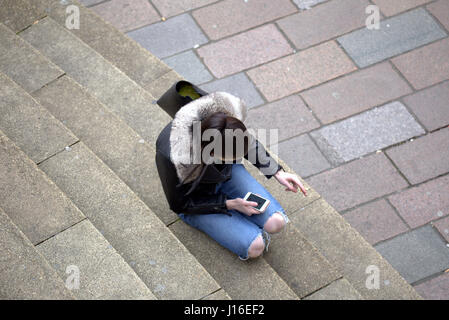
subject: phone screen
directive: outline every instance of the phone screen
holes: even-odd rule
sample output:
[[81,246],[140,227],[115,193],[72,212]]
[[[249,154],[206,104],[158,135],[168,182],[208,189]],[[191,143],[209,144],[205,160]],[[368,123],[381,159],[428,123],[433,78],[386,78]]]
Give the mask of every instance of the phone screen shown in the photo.
[[258,203],[258,205],[254,207],[259,210],[261,209],[263,205],[266,201],[265,199],[261,198],[254,194],[250,194],[248,198],[247,197],[247,201],[253,201]]

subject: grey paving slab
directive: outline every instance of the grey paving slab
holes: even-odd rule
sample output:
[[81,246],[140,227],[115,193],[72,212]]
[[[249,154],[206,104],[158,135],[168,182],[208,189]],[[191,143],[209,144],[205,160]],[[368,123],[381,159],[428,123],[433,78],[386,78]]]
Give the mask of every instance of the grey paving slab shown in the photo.
[[363,300],[363,298],[360,294],[346,279],[342,278],[333,282],[333,283],[305,298],[305,300]]
[[215,281],[150,209],[98,158],[81,142],[72,147],[71,151],[65,151],[43,162],[40,167],[70,198],[83,212],[108,241],[134,270],[158,299],[199,299],[221,288]]
[[229,295],[232,299],[271,300],[283,299],[284,300],[297,300],[298,298],[292,290],[270,266],[264,259],[251,259],[244,261],[240,260],[238,256],[221,246],[215,241],[202,232],[193,228],[180,220],[169,226],[170,230],[174,233],[196,258],[209,272]]
[[91,94],[104,104],[144,138],[148,141],[154,142],[162,129],[171,119],[163,110],[153,103],[154,99],[150,94],[79,39],[72,34],[65,28],[59,25],[51,18],[47,17],[24,31],[20,35],[49,58],[75,80],[79,83]]
[[156,23],[127,33],[127,35],[136,41],[159,58],[163,58],[193,48],[197,45],[201,45],[209,41],[189,14],[182,14],[162,22]]
[[184,78],[188,81],[197,85],[212,80],[213,78],[209,71],[208,71],[204,65],[191,49],[189,51],[181,53],[163,60],[166,64],[172,68]]
[[[346,222],[342,216],[323,199],[320,199],[303,209],[289,216],[291,221],[311,244],[319,250],[327,259],[330,263],[336,267],[356,290],[366,299],[420,299],[420,297],[416,292],[382,256],[369,244],[363,239],[361,235]],[[380,288],[376,290],[366,288],[366,282],[368,275],[366,271],[369,265],[374,265],[379,268],[380,280]]]
[[433,224],[444,238],[445,238],[448,243],[449,243],[449,217],[446,217],[446,218],[439,220],[433,223]]
[[389,261],[392,265],[409,283],[413,283],[436,273],[446,270],[449,266],[449,249],[446,244],[432,227],[428,225],[376,245],[375,247],[383,257]]
[[16,33],[24,29],[33,23],[37,20],[43,17],[47,14],[45,2],[48,0],[37,0],[33,1],[23,0],[3,0],[0,9],[0,22],[5,24],[9,28]]
[[254,107],[260,105],[265,102],[257,91],[253,84],[244,73],[239,73],[234,75],[224,78],[210,82],[199,87],[207,92],[211,92],[222,91],[228,92],[244,100],[248,107],[249,108]]
[[311,135],[328,159],[335,164],[346,162],[360,157],[364,155],[411,138],[425,133],[425,131],[415,120],[402,103],[398,102],[393,102],[386,105],[373,109],[331,125],[326,126],[312,132]]
[[0,189],[0,202],[3,209],[34,245],[60,232],[85,218],[83,214],[45,175],[19,148],[0,131],[0,175],[2,178],[2,183]]
[[67,127],[121,178],[158,216],[166,225],[178,219],[176,214],[171,211],[167,202],[165,196],[155,164],[155,151],[145,140],[111,112],[96,99],[84,91],[81,86],[66,75],[33,94],[36,99]]
[[196,8],[204,6],[217,1],[218,0],[177,0],[176,2],[163,0],[152,0],[153,5],[159,10],[163,16],[167,17],[172,16],[186,12]]
[[297,295],[301,298],[331,283],[342,276],[340,272],[324,258],[322,254],[306,240],[296,227],[289,223],[279,234],[272,234],[268,252],[264,253],[264,258],[270,265],[284,280]]
[[137,300],[154,300],[156,298],[131,268],[93,225],[87,219],[43,242],[37,246],[38,250],[58,273],[61,278],[66,279],[69,275],[65,272],[69,266],[75,266],[79,272],[79,288],[72,290],[73,295],[78,299],[85,300],[108,300],[112,299]]
[[433,41],[446,37],[446,33],[428,13],[423,8],[419,8],[394,17],[381,21],[379,30],[371,30],[364,28],[343,36],[337,39],[359,67],[364,67],[402,53]]
[[231,300],[231,299],[227,293],[224,290],[220,289],[220,290],[202,299],[203,300]]
[[46,58],[4,25],[0,23],[0,42],[2,45],[0,48],[0,71],[8,76],[28,92],[31,92],[40,88],[63,74],[63,71]]
[[80,0],[79,2],[86,6],[91,6],[99,3],[105,1],[103,0]]
[[62,150],[67,146],[74,143],[79,140],[66,128],[19,86],[5,75],[0,72],[0,129],[34,161],[37,163]]
[[46,4],[48,16],[55,20],[59,25],[64,26],[67,18],[66,10],[68,5],[77,5],[80,10],[80,16],[82,16],[82,28],[68,30],[101,55],[125,73],[132,79],[144,87],[171,70],[149,51],[145,49],[136,42],[118,30],[110,24],[105,22],[96,14],[91,10],[86,8],[75,0],[42,0]]
[[421,123],[425,126],[427,130],[432,131],[447,125],[449,125],[449,81],[418,92],[403,99],[404,102],[418,118]]
[[299,136],[281,142],[277,145],[279,157],[289,164],[291,168],[301,176],[303,177],[307,177],[330,168],[331,166],[327,160],[313,142],[307,134]]
[[63,281],[57,274],[43,257],[38,252],[33,245],[4,212],[0,207],[0,249],[2,253],[0,259],[0,299],[4,300],[19,299],[30,299],[49,300],[62,299],[66,300],[75,298],[66,287]]

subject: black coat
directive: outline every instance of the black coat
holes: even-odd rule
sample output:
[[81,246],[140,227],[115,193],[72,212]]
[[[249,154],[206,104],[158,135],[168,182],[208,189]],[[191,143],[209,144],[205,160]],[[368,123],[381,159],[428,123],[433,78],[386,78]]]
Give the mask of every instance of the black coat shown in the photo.
[[[190,174],[185,174],[180,177],[180,171],[177,172],[177,163],[173,161],[174,157],[172,151],[170,138],[172,133],[172,128],[173,120],[161,131],[156,143],[156,162],[157,168],[166,197],[170,207],[175,213],[194,214],[208,214],[219,213],[230,214],[226,207],[227,196],[222,193],[214,193],[218,183],[229,180],[232,174],[232,164],[223,164],[219,170],[214,164],[204,165],[192,165],[192,169],[196,168],[196,170],[190,170]],[[254,143],[250,145],[248,153],[245,157],[247,160],[250,152],[256,152],[266,159],[259,159],[258,155],[254,164],[259,169],[270,166],[275,169],[269,173],[265,173],[265,177],[269,178],[282,168],[269,154],[258,140],[254,139]],[[171,113],[190,103],[192,99],[182,97],[182,99],[176,96],[178,95],[174,85],[158,102],[160,106]],[[221,110],[214,110],[215,104],[207,106],[207,112],[215,112]],[[215,93],[210,95],[201,90],[202,96],[206,95],[211,97],[215,97]],[[198,106],[202,109],[202,104]],[[231,111],[231,115],[236,116]],[[244,113],[246,116],[246,109]]]

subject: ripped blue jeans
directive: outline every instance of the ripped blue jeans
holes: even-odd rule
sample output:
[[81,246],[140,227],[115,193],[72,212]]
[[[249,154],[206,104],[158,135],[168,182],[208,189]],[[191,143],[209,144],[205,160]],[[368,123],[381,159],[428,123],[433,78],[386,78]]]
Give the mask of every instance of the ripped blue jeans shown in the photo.
[[232,168],[232,177],[227,181],[217,184],[215,192],[222,192],[227,195],[227,199],[243,198],[250,191],[270,200],[270,203],[263,213],[248,216],[235,210],[229,210],[232,214],[232,216],[224,214],[194,214],[186,215],[182,213],[179,214],[180,218],[186,223],[193,227],[202,231],[226,248],[237,255],[243,260],[248,259],[248,250],[253,241],[260,235],[263,236],[266,251],[270,243],[270,235],[264,230],[264,226],[267,221],[273,214],[277,212],[281,213],[287,223],[290,222],[288,218],[280,204],[246,169],[243,164],[235,163]]

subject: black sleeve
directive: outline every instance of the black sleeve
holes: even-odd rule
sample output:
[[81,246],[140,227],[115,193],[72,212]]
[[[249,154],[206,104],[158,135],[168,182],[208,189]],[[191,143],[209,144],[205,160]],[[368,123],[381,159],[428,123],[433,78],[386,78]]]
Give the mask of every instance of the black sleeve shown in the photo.
[[251,139],[249,145],[248,152],[245,156],[245,158],[261,171],[267,179],[270,179],[275,173],[281,169],[285,170],[267,151],[262,143],[259,142],[254,136],[250,135]]

